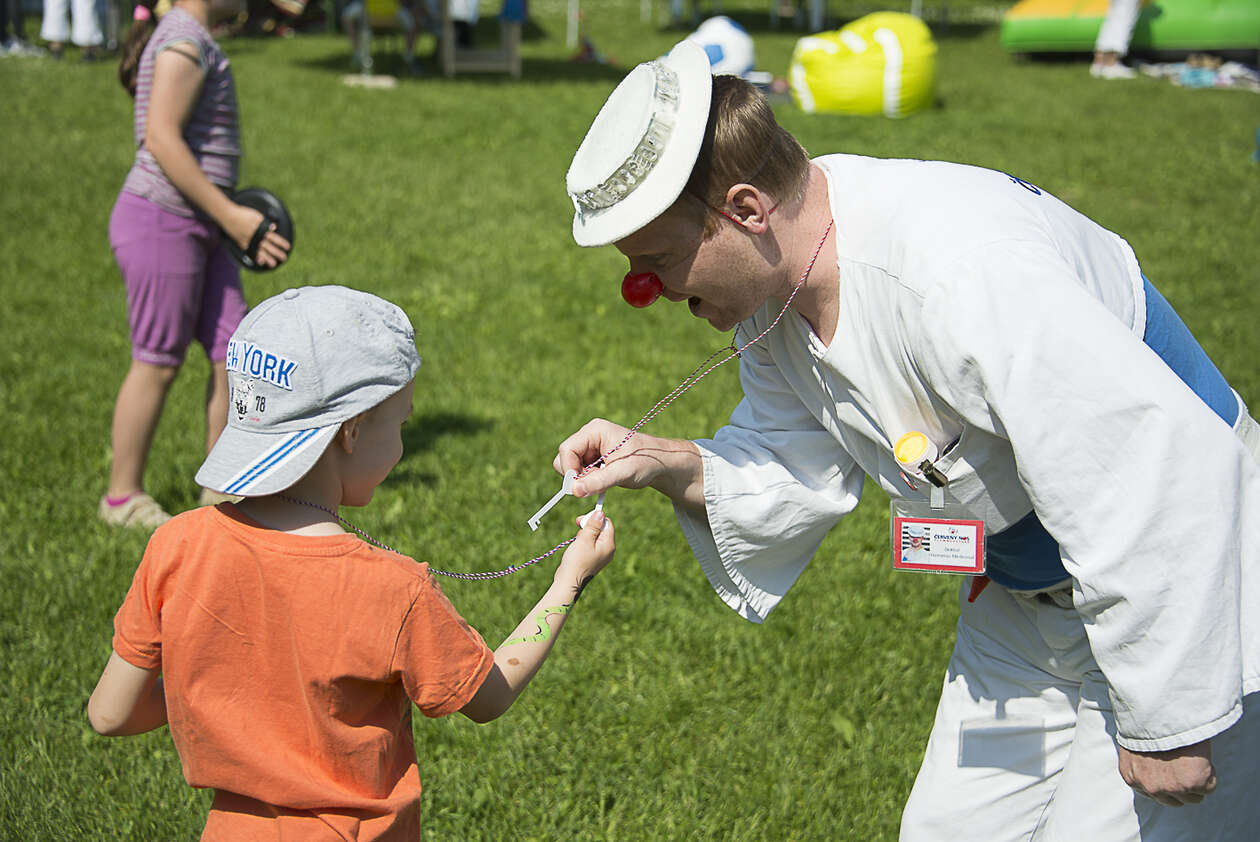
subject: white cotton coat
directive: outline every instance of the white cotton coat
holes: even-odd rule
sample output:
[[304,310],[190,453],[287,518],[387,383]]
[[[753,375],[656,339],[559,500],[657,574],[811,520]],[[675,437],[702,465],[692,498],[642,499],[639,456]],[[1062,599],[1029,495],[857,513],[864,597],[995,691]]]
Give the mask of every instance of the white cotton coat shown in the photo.
[[[747,619],[762,622],[796,580],[828,532],[857,505],[866,474],[893,498],[926,499],[902,477],[891,447],[906,431],[923,431],[942,453],[950,498],[983,522],[992,535],[1033,512],[1058,543],[1093,652],[1111,691],[1121,746],[1142,752],[1198,743],[1229,727],[1241,715],[1243,695],[1260,689],[1260,468],[1232,430],[1143,343],[1146,298],[1138,263],[1128,243],[1033,185],[1000,172],[955,164],[836,155],[814,160],[827,176],[839,259],[839,319],[828,348],[795,311],[741,357],[742,400],[715,438],[700,441],[707,517],[675,508],[682,530],[718,596]],[[739,330],[753,337],[769,325],[783,304],[771,300]]]

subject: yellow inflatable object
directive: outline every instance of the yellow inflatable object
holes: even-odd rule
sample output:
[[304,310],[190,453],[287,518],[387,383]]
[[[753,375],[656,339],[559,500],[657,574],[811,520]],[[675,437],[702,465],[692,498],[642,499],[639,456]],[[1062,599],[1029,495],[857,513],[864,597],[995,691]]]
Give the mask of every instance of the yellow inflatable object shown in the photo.
[[364,5],[369,19],[375,26],[393,26],[399,7],[397,0],[365,0]]
[[901,117],[928,107],[934,99],[937,48],[926,25],[916,17],[899,12],[878,12],[859,18],[838,31],[807,36],[798,40],[791,59],[789,78],[793,98],[804,111],[811,113],[844,113]]

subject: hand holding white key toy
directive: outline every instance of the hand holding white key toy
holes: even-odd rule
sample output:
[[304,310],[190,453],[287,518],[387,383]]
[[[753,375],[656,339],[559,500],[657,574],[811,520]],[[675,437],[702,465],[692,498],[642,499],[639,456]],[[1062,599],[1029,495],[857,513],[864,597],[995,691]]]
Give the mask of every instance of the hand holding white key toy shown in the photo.
[[[568,470],[564,475],[561,489],[530,518],[528,522],[532,532],[538,529],[541,518],[565,496],[572,494],[573,483],[577,477],[577,470]],[[604,495],[602,492],[598,497],[595,509],[602,511]]]

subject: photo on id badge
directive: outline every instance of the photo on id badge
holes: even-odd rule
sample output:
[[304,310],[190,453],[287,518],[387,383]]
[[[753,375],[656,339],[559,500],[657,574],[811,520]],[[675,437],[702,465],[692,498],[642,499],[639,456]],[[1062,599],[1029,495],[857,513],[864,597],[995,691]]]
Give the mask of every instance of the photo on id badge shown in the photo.
[[905,564],[922,563],[927,561],[931,546],[931,537],[926,526],[920,523],[907,522],[902,524],[901,535],[901,562]]

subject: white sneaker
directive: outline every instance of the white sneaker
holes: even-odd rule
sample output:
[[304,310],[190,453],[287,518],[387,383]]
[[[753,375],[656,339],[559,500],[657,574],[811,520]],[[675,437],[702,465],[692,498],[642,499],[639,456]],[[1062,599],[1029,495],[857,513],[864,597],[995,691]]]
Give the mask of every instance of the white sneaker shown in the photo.
[[15,37],[11,37],[0,46],[0,55],[18,57],[41,57],[47,54],[47,50],[24,41]]
[[137,492],[120,505],[111,505],[106,497],[102,497],[98,509],[98,514],[101,520],[111,525],[125,527],[138,526],[152,529],[170,520],[171,516],[147,493]]
[[1118,62],[1113,64],[1092,63],[1090,70],[1090,75],[1095,78],[1110,80],[1123,80],[1136,78],[1138,74],[1135,70],[1121,63]]

